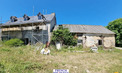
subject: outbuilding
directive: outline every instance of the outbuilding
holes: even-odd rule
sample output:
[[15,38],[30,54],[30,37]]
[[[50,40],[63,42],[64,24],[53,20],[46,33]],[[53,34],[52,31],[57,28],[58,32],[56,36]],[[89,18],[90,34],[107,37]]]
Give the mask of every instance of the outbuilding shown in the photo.
[[65,28],[68,28],[71,34],[72,33],[77,34],[75,36],[78,40],[77,41],[77,45],[83,45],[83,47],[87,47],[98,46],[103,46],[104,48],[108,48],[115,47],[115,33],[102,26],[98,25],[77,25],[67,24],[63,24],[61,25]]

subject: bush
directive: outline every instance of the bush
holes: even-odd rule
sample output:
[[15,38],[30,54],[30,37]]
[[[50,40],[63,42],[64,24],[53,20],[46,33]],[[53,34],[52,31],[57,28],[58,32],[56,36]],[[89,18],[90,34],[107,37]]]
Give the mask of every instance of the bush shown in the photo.
[[73,46],[77,45],[77,40],[74,36],[76,35],[71,33],[70,32],[67,28],[63,28],[61,25],[57,30],[53,31],[52,42],[56,43],[54,42],[59,42],[63,45]]
[[18,39],[14,38],[16,39],[11,39],[5,42],[4,44],[8,46],[15,47],[23,45],[24,42],[22,40]]

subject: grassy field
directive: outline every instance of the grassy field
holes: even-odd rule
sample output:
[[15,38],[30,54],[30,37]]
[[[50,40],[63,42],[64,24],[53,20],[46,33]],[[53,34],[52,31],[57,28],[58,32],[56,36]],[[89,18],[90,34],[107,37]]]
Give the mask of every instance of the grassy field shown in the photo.
[[[42,55],[40,54],[40,50],[37,51],[33,45],[33,47],[29,46],[14,47],[10,47],[3,45],[1,46],[0,47],[0,73],[52,73],[53,71],[53,69],[69,69],[70,73],[87,73],[88,70],[91,73],[113,73],[115,72],[122,73],[122,50],[115,49],[109,50],[99,50],[99,53],[93,53],[88,51],[90,50],[86,49],[82,49],[79,47],[73,49],[73,48],[66,49],[60,50],[59,51],[54,49],[54,47],[50,47],[51,51],[51,54],[49,55]],[[87,52],[72,52],[75,51],[81,51],[84,50]]]

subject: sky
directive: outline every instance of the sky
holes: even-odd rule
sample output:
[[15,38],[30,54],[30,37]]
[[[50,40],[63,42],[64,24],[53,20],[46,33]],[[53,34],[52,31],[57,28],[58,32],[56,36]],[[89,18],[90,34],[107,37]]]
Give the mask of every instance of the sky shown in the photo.
[[24,16],[22,15],[27,14],[29,16],[33,16],[33,5],[34,7],[34,15],[36,15],[40,12],[44,14],[49,14],[54,13],[56,14],[57,24],[79,24],[94,25],[98,25],[107,26],[109,22],[110,22],[116,19],[121,18],[122,18],[122,0],[0,0],[0,20],[2,17],[2,21],[5,22],[9,20],[10,18],[10,16],[17,16],[18,18]]

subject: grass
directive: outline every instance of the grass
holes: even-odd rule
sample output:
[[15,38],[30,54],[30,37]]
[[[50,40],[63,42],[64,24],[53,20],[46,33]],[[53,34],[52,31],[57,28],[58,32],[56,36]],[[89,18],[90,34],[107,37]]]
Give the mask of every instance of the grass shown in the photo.
[[[88,70],[92,73],[113,73],[115,72],[122,73],[122,50],[115,49],[115,48],[111,50],[107,50],[99,49],[99,53],[94,53],[88,52],[89,50],[88,48],[84,49],[80,48],[83,46],[73,47],[66,47],[66,46],[61,49],[63,50],[57,50],[56,51],[55,46],[50,46],[51,54],[49,55],[42,55],[41,56],[40,51],[42,49],[36,50],[34,46],[29,46],[11,47],[3,45],[1,46],[0,47],[0,73],[52,73],[53,69],[69,69],[70,73],[86,73],[86,70]],[[86,52],[72,52],[74,51],[88,51]]]

